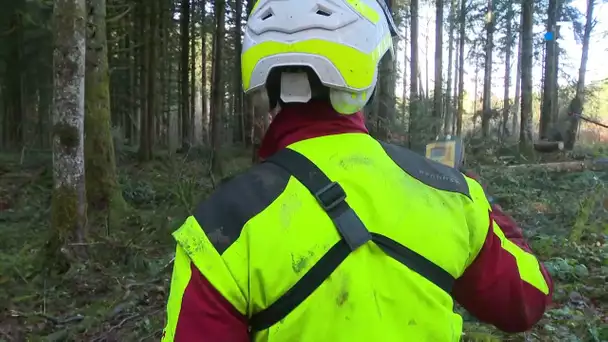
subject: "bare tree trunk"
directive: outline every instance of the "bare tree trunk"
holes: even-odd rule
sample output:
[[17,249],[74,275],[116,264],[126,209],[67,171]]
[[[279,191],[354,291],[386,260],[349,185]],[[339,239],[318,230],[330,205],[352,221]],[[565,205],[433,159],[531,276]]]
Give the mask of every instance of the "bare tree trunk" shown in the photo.
[[[390,134],[390,130],[393,124],[395,113],[395,86],[396,80],[395,76],[394,63],[386,56],[381,59],[379,67],[379,78],[376,90],[376,99],[378,107],[378,111],[376,112],[378,120],[375,132],[378,138],[382,140],[387,140]],[[393,0],[386,0],[387,7],[392,10],[393,4]]]
[[464,51],[465,45],[466,13],[466,0],[460,0],[459,29],[459,59],[458,66],[459,64],[458,81],[458,114],[456,134],[461,137],[462,132],[464,109]]
[[511,59],[513,40],[512,34],[513,6],[510,2],[506,5],[508,6],[506,18],[506,40],[505,63],[504,86],[503,108],[501,128],[501,138],[506,138],[508,131],[508,123],[510,104],[510,87],[511,65]]
[[137,119],[139,123],[138,135],[140,148],[141,150],[141,145],[146,145],[148,137],[144,136],[147,125],[148,102],[147,92],[149,72],[148,72],[150,52],[149,39],[149,34],[150,26],[149,17],[150,17],[148,4],[143,1],[138,3],[139,10],[139,41],[142,46],[139,50],[138,67],[139,69],[139,82],[138,86],[139,90],[138,96],[140,105]]
[[54,73],[53,138],[53,186],[51,210],[52,226],[54,235],[47,246],[50,259],[46,262],[56,261],[54,266],[65,267],[65,261],[76,256],[84,257],[84,251],[80,248],[69,247],[71,242],[82,243],[86,240],[86,204],[84,146],[85,64],[86,38],[86,11],[85,0],[56,0],[53,7],[55,48],[53,57]]
[[129,113],[125,120],[125,125],[129,131],[128,138],[129,145],[133,145],[137,140],[137,128],[136,119],[140,105],[138,99],[138,72],[139,68],[140,48],[136,46],[136,40],[139,33],[137,16],[140,12],[138,4],[136,10],[132,12],[130,16],[129,41],[129,87],[130,91],[129,96],[129,100],[130,104]]
[[215,0],[215,16],[216,20],[215,37],[214,57],[215,71],[213,74],[212,99],[213,103],[213,110],[211,114],[212,124],[212,159],[211,163],[213,173],[220,176],[224,173],[221,162],[221,126],[224,110],[224,90],[222,78],[222,73],[219,67],[222,60],[225,37],[225,0]]
[[[553,102],[551,117],[551,132],[558,132],[557,126],[559,119],[559,76],[560,66],[559,62],[560,56],[560,48],[558,43],[556,41],[554,61],[555,69],[555,76],[553,81],[552,104]],[[562,19],[564,0],[557,0],[558,2],[556,11],[556,15],[557,19],[556,23]],[[560,133],[558,136],[553,135],[550,139],[558,138],[561,142],[563,139]],[[556,39],[560,37],[560,29],[558,26],[556,29]]]
[[[253,146],[254,153],[257,157],[256,147],[254,145],[255,136],[254,131],[255,119],[254,108],[252,98],[252,96],[244,96],[243,100],[244,102],[244,126],[245,142],[245,146]],[[246,11],[247,18],[251,14],[255,1],[253,0],[247,0]]]
[[413,141],[418,141],[419,135],[417,127],[421,126],[418,124],[419,117],[419,101],[420,99],[418,90],[419,80],[419,65],[418,42],[418,36],[419,14],[418,10],[419,2],[418,0],[411,0],[410,3],[411,24],[410,35],[410,61],[410,106],[408,141],[408,148],[414,148]]
[[235,136],[235,140],[241,141],[244,143],[246,138],[245,131],[245,116],[243,108],[243,95],[241,69],[241,61],[240,57],[242,50],[241,34],[242,30],[241,25],[243,4],[241,0],[235,0],[235,31],[234,38],[236,62],[234,70],[234,84],[235,108],[234,112],[238,121],[237,126],[237,134]]
[[[190,105],[189,103],[190,111],[190,120],[189,124],[190,130],[190,140],[192,144],[196,144],[197,141],[196,136],[197,136],[195,128],[196,126],[195,120],[196,116],[196,70],[197,66],[196,61],[196,34],[194,20],[190,20],[190,41],[189,78],[190,76],[189,85],[190,89],[189,90],[190,95],[189,97]],[[196,7],[191,9],[191,16],[194,17],[196,11]]]
[[140,160],[145,161],[152,159],[153,152],[154,122],[157,115],[158,101],[156,89],[157,87],[157,77],[158,61],[157,50],[158,28],[158,14],[159,0],[146,0],[149,7],[149,31],[147,35],[147,51],[148,55],[147,60],[148,64],[147,69],[147,85],[146,89],[147,93],[147,113],[142,113],[142,117],[147,118],[142,123],[142,136],[145,140],[142,138],[142,144],[140,145],[139,154]]
[[434,65],[435,69],[434,92],[433,102],[434,106],[433,111],[433,135],[440,135],[442,113],[443,79],[442,74],[443,70],[442,66],[443,40],[443,0],[435,0],[436,7],[435,34],[435,56]]
[[200,30],[200,34],[202,42],[201,53],[201,103],[202,109],[201,113],[202,117],[202,141],[203,145],[207,145],[209,141],[208,134],[209,124],[208,117],[209,113],[208,109],[207,66],[208,62],[207,55],[207,36],[206,27],[207,23],[206,4],[206,0],[200,0],[201,21]]
[[459,86],[458,80],[459,70],[460,70],[458,65],[459,57],[459,50],[455,48],[455,55],[453,63],[454,72],[453,83],[452,95],[451,102],[451,115],[450,130],[450,134],[455,135],[457,131],[458,118],[457,109],[457,102],[459,91],[458,93]]
[[521,101],[520,141],[519,145],[521,152],[527,153],[533,149],[532,118],[533,86],[532,81],[533,53],[533,20],[534,0],[522,0],[522,49],[521,56],[522,60],[521,89],[522,96]]
[[484,74],[483,97],[481,124],[482,128],[482,137],[486,138],[489,137],[490,131],[491,108],[492,70],[493,37],[493,33],[495,28],[495,15],[493,9],[493,0],[487,0],[486,34],[485,59],[484,66]]
[[565,142],[565,148],[569,150],[573,149],[575,144],[579,123],[579,119],[572,114],[582,114],[585,100],[584,95],[585,87],[586,65],[587,65],[590,39],[591,34],[594,24],[593,12],[595,4],[595,0],[588,0],[587,5],[586,21],[584,34],[582,52],[575,98],[570,102],[569,112],[570,116],[568,129]]
[[103,212],[111,218],[110,223],[115,225],[126,205],[122,196],[122,192],[117,182],[115,154],[111,132],[110,115],[110,78],[108,66],[107,40],[106,33],[106,0],[88,0],[88,28],[87,33],[85,99],[86,109],[84,125],[85,135],[84,149],[85,155],[87,199],[90,208]]
[[142,52],[141,79],[141,100],[144,104],[140,113],[140,139],[138,157],[142,162],[151,160],[151,137],[150,128],[152,104],[150,100],[152,99],[149,94],[152,90],[150,86],[155,71],[150,70],[150,58],[152,58],[153,52],[152,44],[156,37],[152,37],[151,31],[153,23],[154,11],[151,5],[151,1],[141,2],[143,14],[142,19],[145,23],[142,25],[144,28],[141,38],[144,45]]
[[519,121],[520,107],[521,83],[521,74],[522,68],[521,64],[522,58],[522,24],[523,22],[520,18],[520,26],[518,44],[517,65],[516,76],[515,95],[513,108],[513,112],[511,126],[511,136],[517,136],[518,129],[517,125]]
[[[403,56],[404,63],[403,66],[403,75],[402,82],[403,86],[402,93],[402,106],[401,110],[402,112],[402,127],[405,127],[405,120],[407,109],[407,69],[408,56],[407,49],[408,51],[407,43],[404,43]],[[404,37],[408,37],[408,24],[407,21],[404,25]]]
[[192,138],[190,123],[191,123],[190,117],[189,98],[189,64],[190,20],[190,0],[182,0],[181,3],[180,16],[181,14],[180,21],[181,57],[180,61],[181,69],[180,81],[181,97],[180,102],[181,106],[182,134],[182,149],[186,150],[191,146]]
[[[6,68],[6,94],[3,98],[5,103],[4,116],[4,123],[2,124],[4,145],[8,148],[18,148],[22,146],[24,142],[25,131],[24,126],[26,119],[26,110],[24,104],[24,76],[23,64],[24,52],[24,31],[23,27],[24,15],[24,1],[19,1],[11,0],[13,6],[16,6],[9,20],[9,27],[16,28],[7,32],[10,37],[9,44],[6,44],[7,50],[7,62],[11,67]],[[5,8],[9,6],[2,4],[2,13],[4,14]]]
[[555,55],[558,53],[557,50],[556,38],[557,32],[556,24],[557,18],[557,0],[549,0],[548,13],[546,26],[547,32],[552,32],[554,36],[552,40],[547,40],[545,43],[544,74],[543,85],[542,104],[539,127],[539,138],[542,140],[549,138],[549,131],[551,127],[552,117],[553,111],[556,104],[552,103],[554,98],[553,93],[557,91],[554,87],[557,81],[557,68]]
[[473,129],[475,129],[477,120],[478,108],[478,93],[479,73],[479,65],[476,65],[475,68],[474,90],[472,109],[473,115]]
[[[430,95],[429,78],[429,48],[430,42],[429,44],[430,38],[430,18],[427,22],[426,28],[425,43],[425,77],[426,75],[425,84],[426,100],[428,100]],[[425,104],[425,114],[429,113],[428,112],[427,110],[428,102],[429,101],[426,101]]]
[[444,134],[453,134],[452,125],[453,120],[452,118],[453,108],[451,95],[452,91],[452,77],[453,67],[455,67],[455,63],[453,63],[454,45],[455,15],[456,8],[457,4],[456,0],[451,0],[449,18],[448,17],[449,25],[448,54],[448,66],[447,83],[445,107],[444,122]]

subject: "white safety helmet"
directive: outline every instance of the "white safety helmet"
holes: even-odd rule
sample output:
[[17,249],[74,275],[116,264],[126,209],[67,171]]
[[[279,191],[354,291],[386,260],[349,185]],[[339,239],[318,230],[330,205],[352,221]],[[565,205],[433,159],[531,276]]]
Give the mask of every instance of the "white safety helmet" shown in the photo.
[[312,95],[311,86],[306,72],[289,72],[290,67],[305,67],[314,72],[322,84],[329,88],[329,98],[334,109],[341,114],[352,114],[362,109],[369,100],[376,86],[380,60],[388,52],[394,57],[392,37],[399,34],[384,0],[258,0],[253,9],[246,26],[241,59],[243,87],[246,94],[264,88],[270,73],[273,69],[285,67],[280,76],[280,97],[283,102],[308,102]]

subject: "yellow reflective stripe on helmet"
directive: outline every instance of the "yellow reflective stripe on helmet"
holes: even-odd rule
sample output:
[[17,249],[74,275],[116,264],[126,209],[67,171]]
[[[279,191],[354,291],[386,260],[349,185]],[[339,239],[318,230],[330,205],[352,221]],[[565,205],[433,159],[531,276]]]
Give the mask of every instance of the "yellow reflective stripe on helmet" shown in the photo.
[[[346,2],[350,4],[358,13],[371,22],[375,24],[379,21],[380,17],[379,13],[369,6],[360,0],[346,0]],[[260,4],[261,0],[255,1],[255,3],[250,14],[254,13]]]
[[511,254],[515,258],[520,276],[522,280],[528,283],[546,295],[549,293],[549,287],[541,271],[539,263],[535,256],[527,252],[508,239],[496,222],[493,222],[493,226],[494,234],[500,239],[502,248]]
[[242,72],[243,84],[245,91],[250,88],[251,77],[256,65],[263,59],[270,56],[287,53],[302,53],[323,56],[333,63],[343,77],[347,87],[361,90],[369,88],[372,84],[374,75],[379,61],[387,49],[391,47],[392,43],[392,39],[390,35],[386,35],[373,51],[367,54],[349,46],[319,39],[313,39],[301,41],[293,43],[285,43],[273,41],[267,41],[253,46],[242,54]]
[[190,260],[184,250],[184,249],[177,245],[171,281],[170,290],[167,306],[167,321],[163,335],[162,342],[170,342],[174,340],[174,338],[181,308],[183,296],[187,286],[191,278],[191,269]]
[[227,300],[242,314],[246,314],[247,306],[247,300],[244,294],[238,286],[226,264],[194,217],[190,216],[186,221],[178,230],[173,233],[173,236],[197,268],[205,277],[222,295]]
[[[375,24],[379,21],[380,17],[380,14],[372,8],[360,0],[346,0],[356,11],[371,22]],[[381,0],[379,1],[383,1],[385,0]]]

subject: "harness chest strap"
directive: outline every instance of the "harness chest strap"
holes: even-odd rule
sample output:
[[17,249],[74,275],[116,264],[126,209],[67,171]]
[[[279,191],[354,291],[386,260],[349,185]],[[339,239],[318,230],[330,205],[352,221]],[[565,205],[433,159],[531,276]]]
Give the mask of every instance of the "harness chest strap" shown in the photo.
[[447,272],[427,259],[389,237],[369,231],[354,211],[346,201],[346,194],[339,184],[330,180],[315,164],[303,155],[286,147],[265,161],[276,165],[282,168],[297,179],[314,195],[318,202],[334,223],[342,238],[334,245],[321,258],[302,278],[281,297],[264,310],[253,314],[249,321],[252,332],[265,330],[283,319],[320,286],[348,256],[352,252],[364,244],[372,241],[388,255],[422,276],[450,294],[455,279]]

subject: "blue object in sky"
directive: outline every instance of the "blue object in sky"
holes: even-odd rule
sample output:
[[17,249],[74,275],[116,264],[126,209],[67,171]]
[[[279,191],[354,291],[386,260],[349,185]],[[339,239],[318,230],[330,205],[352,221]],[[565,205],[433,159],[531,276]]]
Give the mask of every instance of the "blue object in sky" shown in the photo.
[[546,32],[544,36],[544,37],[546,41],[550,41],[554,40],[554,33],[552,32]]

